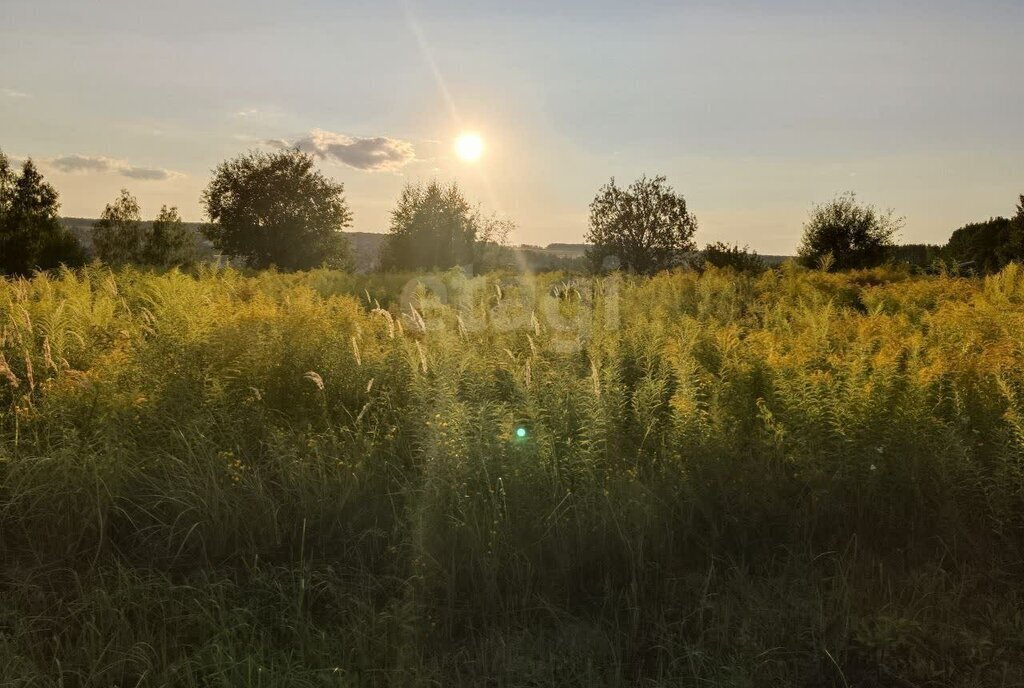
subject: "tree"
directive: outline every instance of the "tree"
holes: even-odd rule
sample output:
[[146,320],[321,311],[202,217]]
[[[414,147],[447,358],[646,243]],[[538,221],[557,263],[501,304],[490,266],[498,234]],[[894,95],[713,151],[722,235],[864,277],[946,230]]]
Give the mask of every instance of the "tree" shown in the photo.
[[94,252],[99,259],[111,266],[119,266],[131,263],[144,263],[144,251],[147,240],[147,233],[142,221],[140,207],[135,197],[126,189],[122,189],[118,198],[113,204],[106,205],[100,219],[94,223],[93,230]]
[[985,274],[997,272],[1010,262],[1024,258],[1024,232],[1020,220],[996,217],[984,222],[970,223],[954,231],[943,250],[943,254],[950,260],[963,265],[975,272]]
[[741,247],[737,244],[727,244],[723,242],[708,243],[700,256],[705,264],[720,268],[730,268],[740,272],[760,272],[766,269],[766,263],[755,251],[751,251],[747,246]]
[[976,273],[987,274],[997,272],[1011,262],[1024,260],[1024,193],[1019,198],[1016,214],[1013,218],[994,217],[984,222],[970,223],[954,231],[946,245],[942,249],[942,257]]
[[473,264],[477,256],[476,251],[482,220],[455,183],[444,186],[435,179],[427,184],[408,184],[403,190],[397,206],[393,211],[389,235],[382,250],[380,262],[382,268],[403,270],[420,269],[446,269],[459,265]]
[[668,185],[663,175],[648,179],[645,175],[625,189],[618,187],[614,179],[600,189],[590,206],[590,228],[586,239],[593,247],[586,253],[594,268],[600,268],[609,258],[617,258],[620,265],[627,270],[643,273],[652,273],[679,264],[687,252],[694,251],[695,245],[692,238],[697,228],[697,219],[688,211],[685,199]]
[[4,153],[0,150],[0,214],[6,215],[13,200],[13,195],[16,183],[17,177],[10,165],[10,161]]
[[20,176],[14,173],[6,156],[0,151],[0,272],[25,276],[35,270],[51,269],[60,265],[74,267],[85,263],[85,253],[77,239],[62,225],[58,213],[60,207],[56,190],[43,179],[30,158],[23,164]]
[[204,228],[204,233],[218,250],[243,259],[253,268],[275,267],[285,270],[302,270],[321,266],[346,267],[350,264],[348,242],[341,231],[351,225],[352,216],[343,194],[343,184],[334,182],[315,169],[313,157],[296,149],[268,153],[252,151],[225,162],[215,169],[213,178],[201,197],[211,223]]
[[853,191],[836,196],[831,202],[814,206],[804,227],[804,233],[798,249],[799,262],[809,267],[825,267],[831,270],[842,270],[866,268],[878,265],[885,261],[904,220],[896,217],[891,209],[882,215],[872,206],[859,204]]
[[165,205],[161,209],[160,213],[153,223],[144,247],[144,259],[147,264],[164,267],[192,264],[197,259],[196,239],[195,234],[183,224],[176,207],[169,208]]

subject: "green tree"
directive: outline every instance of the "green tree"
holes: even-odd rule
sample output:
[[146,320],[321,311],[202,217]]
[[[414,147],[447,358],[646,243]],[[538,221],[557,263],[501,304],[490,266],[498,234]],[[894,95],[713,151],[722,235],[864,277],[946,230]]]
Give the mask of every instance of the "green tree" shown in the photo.
[[276,267],[285,270],[301,270],[324,266],[341,268],[350,266],[349,244],[342,231],[351,225],[352,216],[343,194],[343,184],[334,182],[315,169],[313,157],[296,149],[268,153],[252,151],[225,162],[215,169],[213,177],[201,198],[211,222],[203,231],[216,248],[226,254],[243,259],[252,268]]
[[142,222],[140,207],[135,197],[126,189],[122,189],[118,198],[114,203],[106,206],[99,220],[94,223],[93,230],[94,251],[97,257],[105,263],[112,266],[119,266],[131,263],[144,263],[144,250],[147,239],[147,232]]
[[895,216],[892,210],[880,214],[873,206],[858,203],[852,191],[837,196],[830,202],[814,206],[806,223],[798,252],[800,262],[809,267],[824,267],[831,270],[842,270],[866,268],[878,265],[885,261],[904,220]]
[[474,264],[481,219],[454,182],[446,186],[434,180],[426,184],[408,184],[403,190],[397,206],[393,211],[389,235],[382,250],[380,262],[383,269],[446,269],[459,265]]
[[14,173],[6,156],[0,151],[0,271],[9,274],[26,275],[35,270],[51,269],[63,264],[73,268],[85,262],[85,253],[77,239],[62,225],[58,213],[60,207],[56,190],[43,179],[30,158],[23,165],[20,175]]
[[1024,220],[996,217],[984,222],[970,223],[954,231],[943,250],[944,257],[980,274],[990,274],[1000,270],[1011,261],[1019,261],[1024,255]]
[[618,187],[614,179],[600,188],[590,207],[590,228],[586,239],[591,246],[586,255],[594,268],[599,269],[611,259],[616,259],[621,267],[638,273],[652,273],[680,264],[687,253],[695,250],[693,236],[697,228],[697,219],[688,211],[685,199],[668,185],[663,175],[648,179],[645,175],[625,189]]
[[0,213],[6,214],[13,200],[13,195],[17,177],[10,165],[10,161],[4,153],[0,150]]
[[165,205],[161,209],[160,213],[154,221],[146,239],[143,253],[146,264],[167,267],[193,264],[197,258],[196,237],[192,230],[184,225],[176,207],[169,208]]

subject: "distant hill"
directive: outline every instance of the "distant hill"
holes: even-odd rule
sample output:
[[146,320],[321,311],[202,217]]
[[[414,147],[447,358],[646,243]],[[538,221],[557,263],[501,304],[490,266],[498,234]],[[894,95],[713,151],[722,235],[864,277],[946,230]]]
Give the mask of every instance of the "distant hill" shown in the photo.
[[583,257],[588,247],[587,244],[551,243],[546,246],[543,250],[565,257]]

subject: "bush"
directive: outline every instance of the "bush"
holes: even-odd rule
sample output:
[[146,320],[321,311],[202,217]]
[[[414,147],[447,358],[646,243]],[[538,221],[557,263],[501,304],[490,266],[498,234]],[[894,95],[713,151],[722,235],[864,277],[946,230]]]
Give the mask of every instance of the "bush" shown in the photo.
[[747,246],[741,247],[737,244],[728,244],[721,242],[714,242],[706,245],[701,254],[701,258],[704,264],[720,268],[729,268],[741,272],[759,272],[764,270],[766,266],[763,260],[756,252],[750,250]]
[[887,258],[894,243],[894,238],[903,226],[903,218],[895,218],[892,210],[880,214],[873,206],[858,203],[853,192],[838,196],[829,203],[814,206],[804,227],[804,234],[798,249],[799,260],[804,266],[832,270],[843,270],[869,268],[882,264]]

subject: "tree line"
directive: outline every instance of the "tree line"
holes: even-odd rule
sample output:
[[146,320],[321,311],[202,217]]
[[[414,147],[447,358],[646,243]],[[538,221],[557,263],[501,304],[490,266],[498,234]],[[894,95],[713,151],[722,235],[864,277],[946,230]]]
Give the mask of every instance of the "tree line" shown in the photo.
[[[353,224],[343,186],[316,169],[314,157],[297,149],[270,152],[250,151],[218,165],[200,199],[209,220],[201,232],[221,254],[255,269],[301,270],[321,267],[352,269],[352,256],[343,232]],[[980,273],[997,271],[1011,261],[1024,260],[1024,194],[1014,218],[997,218],[956,229],[946,246],[896,245],[904,219],[858,201],[854,193],[845,193],[812,208],[796,253],[800,263],[813,268],[833,271],[873,267],[888,261],[905,262],[924,267],[940,261]],[[709,265],[747,271],[764,270],[765,262],[747,247],[715,241],[699,250],[694,238],[699,226],[683,195],[675,191],[664,176],[642,177],[624,188],[613,179],[599,189],[590,206],[587,263],[592,271],[619,269],[646,274],[681,266],[697,268]],[[406,185],[392,214],[389,231],[378,261],[381,270],[443,270],[458,266],[480,271],[512,266],[503,247],[513,225],[472,205],[456,184],[434,181]],[[18,173],[0,151],[0,272],[19,275],[61,266],[78,267],[89,259],[86,251],[60,221],[58,195],[29,158]],[[195,233],[183,223],[177,208],[163,206],[155,219],[144,223],[138,201],[125,189],[93,225],[93,257],[111,266],[138,265],[162,268],[191,265],[198,259]]]

